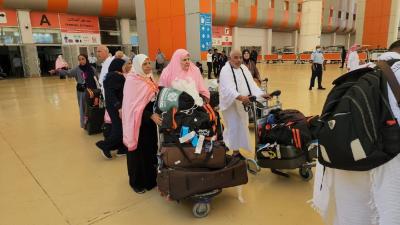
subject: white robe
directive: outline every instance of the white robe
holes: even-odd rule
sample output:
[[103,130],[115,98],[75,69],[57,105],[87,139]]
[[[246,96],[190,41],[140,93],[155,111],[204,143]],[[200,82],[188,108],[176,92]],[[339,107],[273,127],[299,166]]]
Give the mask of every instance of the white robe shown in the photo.
[[[400,225],[400,155],[399,153],[395,158],[380,166],[369,171],[349,171],[334,169],[325,167],[325,174],[322,166],[318,162],[314,183],[313,206],[322,216],[326,224],[343,225]],[[391,88],[388,85],[388,95],[391,107],[394,114],[398,121],[400,121],[400,111]],[[379,60],[400,59],[400,54],[392,52],[381,54]],[[400,62],[398,62],[391,67],[400,83]]]
[[360,61],[359,56],[357,51],[353,51],[349,54],[347,68],[350,70],[348,71],[352,71],[357,69],[360,68]]
[[[224,127],[223,138],[225,143],[229,149],[234,150],[244,149],[250,151],[252,149],[249,138],[250,135],[248,125],[248,114],[245,110],[241,102],[235,99],[240,95],[247,96],[250,94],[244,77],[240,68],[234,70],[238,88],[237,92],[230,64],[229,62],[221,69],[220,76],[220,108],[224,121]],[[254,96],[259,97],[265,93],[256,85],[250,72],[246,66],[241,65],[250,87],[251,93]]]

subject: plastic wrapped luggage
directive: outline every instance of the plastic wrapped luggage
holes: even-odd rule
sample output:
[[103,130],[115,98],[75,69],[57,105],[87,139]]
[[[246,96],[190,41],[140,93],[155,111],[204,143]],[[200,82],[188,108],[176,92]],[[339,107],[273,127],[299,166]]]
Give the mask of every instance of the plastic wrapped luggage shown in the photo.
[[219,142],[214,142],[210,151],[203,149],[200,154],[195,153],[195,147],[189,144],[166,144],[160,149],[161,156],[164,166],[172,168],[202,168],[219,169],[225,167],[226,163],[226,148],[224,144]]
[[98,107],[94,107],[88,106],[88,118],[86,126],[86,129],[89,135],[97,134],[102,132],[102,126],[104,122],[104,118],[105,108]]
[[248,182],[246,162],[238,158],[234,158],[227,156],[227,165],[222,169],[217,170],[203,169],[181,169],[161,168],[157,177],[157,183],[159,190],[163,195],[168,197],[173,200],[181,200],[196,194],[202,193],[218,189],[232,187],[245,184]]

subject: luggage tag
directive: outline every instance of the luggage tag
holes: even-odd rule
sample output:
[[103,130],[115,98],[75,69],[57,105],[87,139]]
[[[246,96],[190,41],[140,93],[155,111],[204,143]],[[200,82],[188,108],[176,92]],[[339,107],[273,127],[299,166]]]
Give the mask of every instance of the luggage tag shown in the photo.
[[208,142],[206,142],[203,144],[204,148],[204,151],[209,152],[211,152],[213,148],[213,140],[212,140]]
[[189,141],[195,137],[196,135],[195,131],[193,131],[189,133],[189,127],[182,127],[181,132],[181,137],[179,139],[180,143],[184,143]]
[[195,150],[195,154],[201,154],[201,152],[202,150],[205,137],[206,136],[200,135],[198,139],[198,142]]
[[277,158],[280,159],[281,159],[281,155],[280,146],[278,143],[276,146],[276,150]]
[[196,147],[198,145],[198,141],[199,139],[198,135],[195,135],[192,140],[191,143],[193,147]]
[[189,132],[189,127],[183,126],[182,126],[180,134],[180,137],[182,137],[186,136]]

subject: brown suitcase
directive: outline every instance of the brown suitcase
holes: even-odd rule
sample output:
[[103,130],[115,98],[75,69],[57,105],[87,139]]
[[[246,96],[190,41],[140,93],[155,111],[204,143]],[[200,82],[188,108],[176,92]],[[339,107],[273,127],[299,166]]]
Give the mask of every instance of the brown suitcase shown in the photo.
[[188,144],[170,144],[164,145],[161,149],[161,158],[163,162],[166,167],[175,168],[202,168],[219,169],[225,167],[226,163],[226,146],[219,142],[214,142],[211,152],[202,151],[200,155],[195,153],[195,148]]
[[248,183],[247,170],[246,162],[237,158],[232,158],[231,156],[227,156],[227,165],[225,168],[217,170],[201,169],[178,169],[164,168],[159,171],[157,178],[157,183],[159,190],[163,196],[167,196],[173,200],[181,200],[190,196],[203,193],[217,189],[232,187]]

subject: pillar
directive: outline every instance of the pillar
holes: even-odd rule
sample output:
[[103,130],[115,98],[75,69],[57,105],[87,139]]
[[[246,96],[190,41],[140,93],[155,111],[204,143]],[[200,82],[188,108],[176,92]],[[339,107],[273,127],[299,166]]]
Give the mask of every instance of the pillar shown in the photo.
[[355,42],[361,44],[363,39],[364,26],[365,10],[366,4],[366,0],[357,0],[356,19],[355,23],[356,33]]
[[129,19],[124,18],[119,20],[120,24],[121,39],[122,45],[122,49],[125,54],[125,55],[129,56],[131,52],[132,46],[130,42],[131,33],[130,28],[130,23]]
[[292,43],[291,45],[295,48],[293,49],[294,53],[298,53],[298,41],[299,35],[297,30],[296,30],[292,32]]
[[233,27],[232,30],[232,50],[240,50],[240,40],[239,42],[240,37],[239,32],[239,28],[237,27]]
[[336,35],[337,35],[335,31],[333,34],[332,32],[330,45],[335,46],[336,44]]
[[321,26],[322,22],[321,19],[315,19],[317,18],[321,18],[322,12],[322,0],[305,0],[302,5],[302,11],[301,24],[299,42],[299,51],[302,52],[306,51],[310,51],[314,49],[316,45],[320,45],[321,33]]
[[357,26],[357,35],[356,39],[358,43],[365,45],[369,45],[373,48],[380,47],[378,48],[388,47],[393,41],[397,40],[397,36],[398,28],[400,17],[400,0],[392,0],[388,1],[376,0],[364,0],[366,1],[357,0],[361,7],[358,7],[357,12],[357,17],[360,17],[356,24]]
[[[351,43],[351,34],[349,33],[350,34],[346,34],[346,43],[345,41],[346,44],[345,45],[346,49],[350,49],[350,47],[355,43]],[[360,43],[362,42],[357,42]]]
[[18,22],[20,27],[21,47],[21,53],[24,70],[24,77],[35,77],[40,76],[41,72],[40,70],[38,54],[35,42],[34,44],[30,16],[30,11],[18,10],[17,12],[18,18]]
[[[79,63],[77,58],[80,53],[79,52],[79,46],[75,45],[63,45],[62,48],[63,53],[63,57],[68,64],[70,68],[74,68],[74,67],[78,66]],[[89,54],[90,56],[90,52],[89,50]],[[96,57],[96,52],[95,55]]]
[[212,23],[211,19],[212,5],[212,0],[178,0],[170,1],[148,0],[135,0],[136,16],[138,28],[139,46],[142,52],[147,54],[153,61],[159,48],[166,56],[169,60],[175,50],[181,48],[187,49],[191,54],[192,61],[206,59],[207,50],[212,47]]

